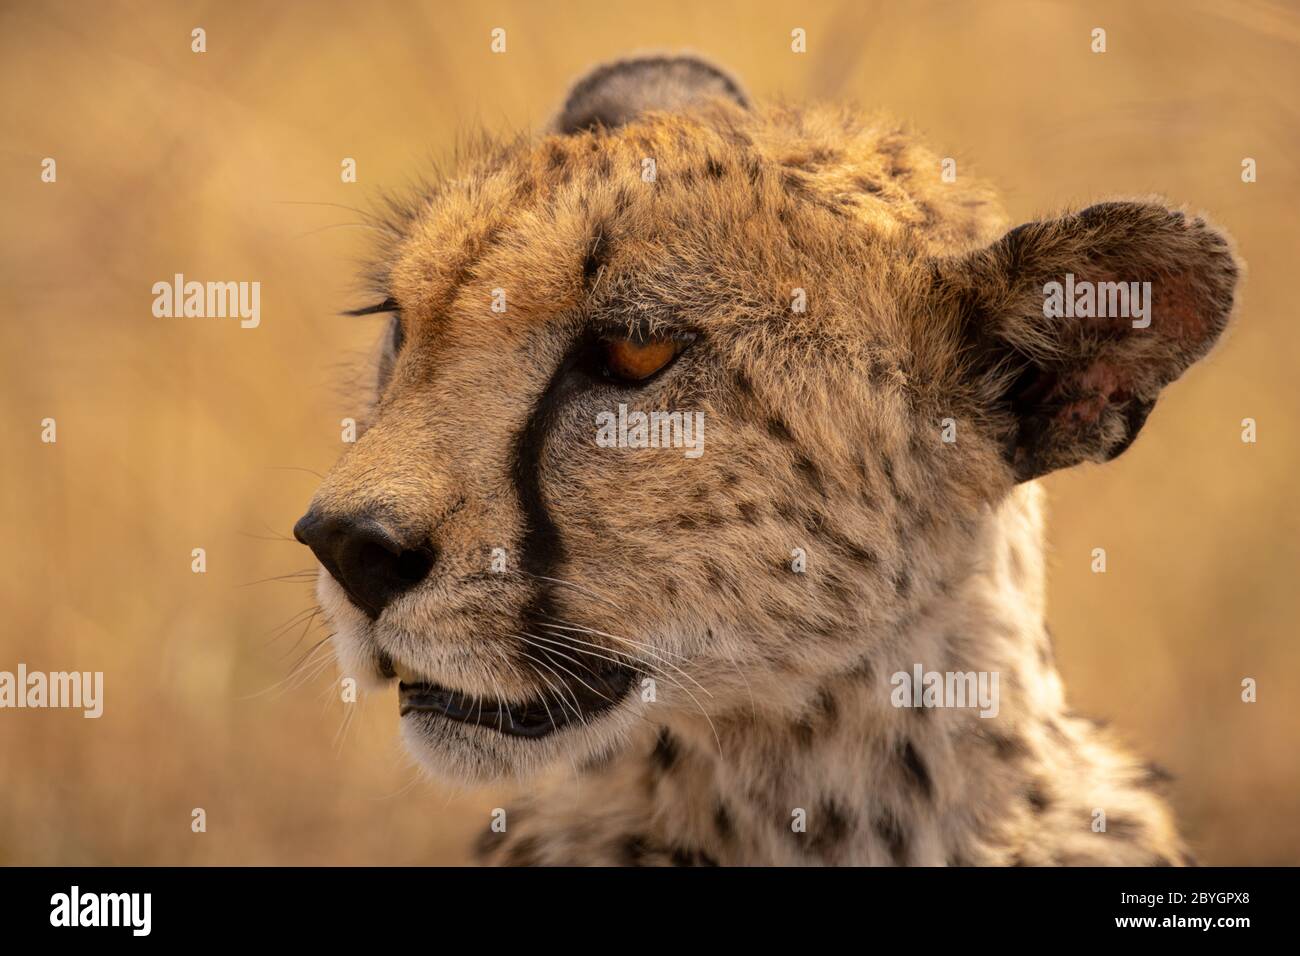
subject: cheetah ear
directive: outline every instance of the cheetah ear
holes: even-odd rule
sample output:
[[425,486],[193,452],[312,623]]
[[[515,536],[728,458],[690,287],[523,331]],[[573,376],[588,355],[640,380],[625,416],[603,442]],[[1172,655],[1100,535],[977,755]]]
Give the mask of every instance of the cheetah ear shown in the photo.
[[720,69],[698,58],[687,56],[672,57],[650,57],[619,61],[596,68],[574,86],[554,124],[557,133],[570,134],[598,127],[615,128],[626,124],[644,112],[678,110],[699,101],[714,97],[728,98],[742,107],[748,108],[747,99],[737,83]]
[[938,265],[939,286],[960,323],[962,337],[974,357],[976,399],[1004,443],[1006,458],[1017,481],[1025,481],[1083,461],[1106,462],[1123,452],[1135,439],[1162,389],[1210,350],[1229,321],[1241,267],[1225,235],[1199,218],[1154,202],[1106,202],[1063,217],[1021,225],[984,250]]

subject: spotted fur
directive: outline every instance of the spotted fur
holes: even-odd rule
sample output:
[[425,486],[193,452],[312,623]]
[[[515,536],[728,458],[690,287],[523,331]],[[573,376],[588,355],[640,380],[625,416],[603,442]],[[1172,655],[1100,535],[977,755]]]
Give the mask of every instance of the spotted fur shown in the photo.
[[[328,475],[313,504],[323,514],[373,513],[428,540],[436,559],[428,578],[370,619],[323,573],[319,588],[345,672],[381,683],[398,669],[485,699],[545,699],[564,678],[618,660],[636,673],[629,693],[600,715],[538,740],[520,740],[471,724],[403,721],[403,735],[426,768],[457,781],[528,779],[528,794],[478,846],[483,860],[507,864],[788,864],[999,865],[1184,863],[1186,856],[1152,772],[1067,706],[1044,624],[1041,495],[1033,479],[1060,467],[1112,458],[1131,444],[1161,390],[1210,349],[1230,318],[1239,266],[1223,234],[1200,217],[1151,199],[1111,202],[1008,229],[992,191],[977,181],[941,182],[939,158],[893,120],[840,107],[753,105],[733,80],[697,60],[662,58],[606,66],[578,85],[548,134],[474,146],[453,174],[393,208],[374,271],[378,300],[398,312],[365,433]],[[593,328],[696,332],[698,338],[668,370],[640,389],[577,380],[574,353]],[[1154,322],[1043,319],[1043,284],[1069,271],[1080,277],[1153,281]],[[595,447],[594,417],[622,402],[643,409],[703,411],[705,454]],[[893,707],[890,676],[919,664],[936,671],[998,671],[1001,713]],[[490,570],[496,548],[509,557],[505,574]],[[505,291],[506,313],[491,312],[495,289]],[[956,442],[940,439],[945,418],[956,424]]]

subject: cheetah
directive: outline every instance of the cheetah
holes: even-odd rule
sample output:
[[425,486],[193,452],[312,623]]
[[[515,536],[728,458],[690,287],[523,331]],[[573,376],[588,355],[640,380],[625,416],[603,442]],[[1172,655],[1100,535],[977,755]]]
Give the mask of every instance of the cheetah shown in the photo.
[[[1113,459],[1132,444],[1162,389],[1210,350],[1230,320],[1241,266],[1226,235],[1201,216],[1150,198],[1112,200],[1009,228],[992,189],[968,176],[945,182],[939,158],[894,120],[844,107],[757,104],[722,70],[691,56],[616,61],[579,81],[544,134],[474,141],[453,172],[385,211],[372,272],[376,302],[354,314],[392,313],[362,434],[326,476],[294,532],[319,558],[318,600],[331,621],[341,671],[374,688],[396,683],[403,743],[432,775],[469,785],[512,781],[526,794],[481,836],[479,859],[505,865],[1177,865],[1192,862],[1162,795],[1161,773],[1068,709],[1044,620],[1043,495],[1035,479],[1061,468]],[[910,705],[897,680],[920,673],[997,676],[997,707]],[[1047,288],[1149,288],[1145,321],[1089,306],[1052,311]],[[683,453],[673,413],[702,414],[701,455]],[[667,415],[663,442],[633,441],[650,411]],[[596,441],[601,419],[629,424],[616,442]]]

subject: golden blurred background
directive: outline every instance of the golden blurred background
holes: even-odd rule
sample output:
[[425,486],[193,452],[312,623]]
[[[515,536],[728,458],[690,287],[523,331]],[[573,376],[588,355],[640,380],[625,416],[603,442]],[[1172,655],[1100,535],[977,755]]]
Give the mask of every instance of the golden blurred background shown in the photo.
[[[996,182],[1017,222],[1069,203],[1156,191],[1206,209],[1234,234],[1250,267],[1239,324],[1218,352],[1168,393],[1138,443],[1118,461],[1050,478],[1050,619],[1074,707],[1110,720],[1136,748],[1177,775],[1171,799],[1204,862],[1223,864],[1300,863],[1300,588],[1295,499],[1300,325],[1295,314],[1300,110],[1300,10],[1271,2],[678,2],[61,3],[44,0],[0,8],[0,198],[0,379],[3,383],[0,581],[0,669],[104,670],[105,716],[93,721],[69,711],[0,711],[0,864],[459,864],[502,794],[455,791],[423,780],[398,747],[392,694],[344,705],[331,668],[290,672],[324,630],[294,617],[312,605],[309,585],[291,575],[313,565],[288,531],[340,449],[339,419],[359,412],[383,318],[341,318],[339,310],[366,304],[353,277],[368,244],[357,213],[450,154],[466,131],[540,129],[586,67],[634,51],[695,50],[736,71],[755,97],[848,99],[888,107],[923,130],[937,150]],[[180,272],[192,278],[262,282],[261,323],[153,317],[151,286]],[[1107,548],[1109,573],[1090,573],[1092,548]],[[1258,680],[1259,703],[1240,702],[1242,678]],[[507,28],[507,53],[489,52],[492,28]],[[342,158],[356,158],[359,183],[340,182]],[[1090,53],[1091,29],[1107,29],[1107,53]],[[1241,182],[1242,158],[1258,160],[1258,183]],[[789,52],[793,28],[807,30],[807,54]],[[1244,417],[1258,420],[1258,443],[1239,440]],[[191,573],[191,549],[206,548],[208,572]],[[57,444],[40,442],[43,418],[57,419]],[[192,28],[206,29],[207,53],[191,53]],[[41,182],[43,158],[57,160],[57,182]],[[207,832],[190,831],[195,807],[207,811]]]

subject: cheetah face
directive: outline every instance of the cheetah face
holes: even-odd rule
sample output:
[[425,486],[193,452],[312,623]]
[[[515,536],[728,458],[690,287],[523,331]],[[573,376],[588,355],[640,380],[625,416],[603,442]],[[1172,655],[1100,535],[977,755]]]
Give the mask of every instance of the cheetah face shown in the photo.
[[[390,239],[376,270],[384,302],[362,312],[392,312],[373,409],[362,435],[331,471],[295,531],[322,562],[318,590],[345,675],[397,685],[403,737],[427,768],[465,781],[520,775],[606,756],[649,724],[739,720],[756,707],[797,713],[826,676],[864,665],[889,633],[961,572],[967,544],[987,511],[1017,482],[1080,460],[1105,460],[1128,446],[1159,389],[1208,348],[1226,320],[1236,268],[1223,240],[1205,224],[1151,203],[1111,204],[1006,234],[981,188],[939,187],[937,160],[890,126],[832,111],[751,110],[733,82],[696,60],[644,60],[600,71],[575,89],[553,132],[539,141],[484,146],[464,170],[385,222]],[[1137,338],[1124,327],[1044,326],[1041,285],[1066,268],[1098,279],[1132,269],[1163,284],[1152,335]]]

